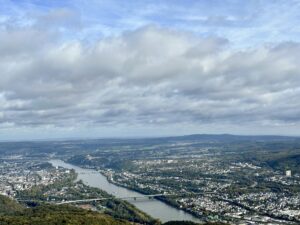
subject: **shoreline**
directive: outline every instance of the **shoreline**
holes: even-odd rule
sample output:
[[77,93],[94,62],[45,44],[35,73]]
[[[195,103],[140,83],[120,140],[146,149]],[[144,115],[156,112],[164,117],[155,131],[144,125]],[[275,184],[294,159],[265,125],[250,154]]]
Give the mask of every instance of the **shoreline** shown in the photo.
[[[130,191],[131,191],[144,195],[154,194],[156,193],[150,192],[146,192],[140,189],[128,186],[121,183],[119,183],[110,178],[109,174],[107,174],[105,170],[95,167],[87,167],[82,165],[78,165],[70,163],[72,165],[80,167],[84,169],[90,169],[95,171],[100,174],[105,178],[107,182],[114,185],[118,187],[124,188]],[[204,223],[208,221],[202,218],[204,217],[184,208],[181,208],[171,202],[166,198],[159,196],[158,197],[154,197],[152,198],[163,203],[170,207],[188,214],[194,218],[199,223]],[[274,215],[270,215],[265,213],[260,213],[260,215],[266,216],[273,220],[282,220],[279,222],[283,222],[283,224],[287,224],[284,222],[289,222],[294,225],[296,221],[291,220],[283,218],[274,217]],[[233,221],[224,219],[226,220],[222,220],[222,222],[229,223],[234,223]],[[245,222],[247,221],[246,219]]]
[[[169,206],[182,211],[189,214],[194,217],[198,220],[200,220],[202,224],[203,223],[208,222],[203,220],[203,217],[201,217],[195,213],[184,208],[179,208],[177,205],[173,204],[166,199],[161,197],[153,197],[153,198],[166,204]],[[129,187],[120,183],[113,181],[110,179],[109,178],[105,173],[94,168],[90,168],[102,174],[106,178],[108,182],[117,186],[128,189],[129,190],[134,191],[136,192],[145,195],[152,194],[154,193],[148,193],[144,192],[139,189],[136,189],[132,187]],[[287,220],[283,218],[281,218],[275,217],[265,213],[261,213],[261,215],[267,216],[271,218],[276,220],[277,219],[283,220],[287,222],[296,223],[299,221],[291,220]],[[233,221],[231,221],[224,221],[222,222],[229,223]]]
[[[191,214],[191,213],[173,206],[173,205],[169,204],[161,199],[153,198],[152,197],[152,201],[146,201],[140,205],[139,201],[135,202],[136,201],[127,201],[134,205],[139,205],[141,206],[135,206],[152,217],[157,218],[162,221],[165,222],[176,220],[185,221],[192,221],[200,224],[206,222]],[[98,167],[90,166],[78,165],[78,164],[66,161],[64,163],[64,159],[57,159],[63,163],[68,164],[67,168],[72,167],[85,170],[92,170],[94,174],[97,174],[103,178],[98,178],[104,182],[105,180],[104,187],[103,191],[110,187],[106,185],[111,185],[116,186],[112,189],[116,189],[124,190],[124,193],[129,193],[133,196],[145,195],[146,193],[140,192],[142,191],[132,189],[123,185],[118,184],[109,180],[109,177],[104,174],[105,171]],[[143,204],[151,205],[153,204],[158,207],[162,210],[166,210],[170,214],[165,214],[160,211],[155,210],[155,208],[151,209],[146,206],[144,211]],[[116,197],[112,191],[111,195],[113,195]],[[101,186],[96,186],[101,189]]]
[[[167,205],[176,209],[184,212],[189,214],[195,218],[203,223],[207,222],[202,220],[204,219],[203,218],[199,216],[195,213],[188,210],[184,208],[180,208],[174,204],[171,203],[167,200],[163,198],[159,197],[153,197],[153,198],[166,204]],[[105,173],[94,168],[85,168],[87,169],[92,169],[98,172],[104,176],[105,178],[106,176],[107,181],[110,183],[120,187],[125,188],[131,191],[134,191],[140,194],[145,195],[154,194],[152,193],[147,193],[142,191],[138,189],[133,188],[111,180]],[[86,167],[82,167],[84,168]]]

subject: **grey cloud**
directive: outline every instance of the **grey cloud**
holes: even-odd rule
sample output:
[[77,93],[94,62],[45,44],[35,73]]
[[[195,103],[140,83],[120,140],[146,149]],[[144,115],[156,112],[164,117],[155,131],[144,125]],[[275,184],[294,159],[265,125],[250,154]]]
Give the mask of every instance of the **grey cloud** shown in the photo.
[[[252,50],[236,51],[230,49],[228,41],[218,38],[203,38],[184,33],[152,27],[146,27],[135,31],[123,33],[121,36],[103,39],[92,45],[88,45],[78,41],[59,43],[55,40],[51,42],[47,36],[39,35],[40,30],[30,30],[28,38],[33,42],[30,46],[21,48],[18,34],[10,36],[8,30],[0,36],[4,43],[11,43],[6,46],[0,44],[0,67],[2,72],[0,79],[0,123],[35,127],[51,125],[59,127],[82,126],[98,126],[110,124],[129,124],[134,125],[187,123],[192,124],[215,123],[264,123],[264,121],[275,121],[283,123],[300,122],[299,102],[300,70],[298,63],[300,43],[284,43],[272,46],[263,46]],[[30,41],[25,38],[24,44]],[[44,43],[48,48],[41,47]]]
[[[6,29],[2,31],[0,31],[0,46],[1,58],[18,57],[25,57],[31,52],[35,52],[45,44],[49,37],[48,34],[43,32],[32,29],[24,29],[19,30],[13,29]],[[13,62],[13,59],[10,59],[10,62]]]

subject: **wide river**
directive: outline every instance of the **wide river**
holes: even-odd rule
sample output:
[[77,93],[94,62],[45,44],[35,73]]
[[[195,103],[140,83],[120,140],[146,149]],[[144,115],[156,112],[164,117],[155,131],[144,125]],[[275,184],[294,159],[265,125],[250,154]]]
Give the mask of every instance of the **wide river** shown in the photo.
[[[74,165],[66,163],[60,160],[51,160],[50,163],[54,166],[58,166],[63,167],[69,169],[74,169],[78,174],[78,180],[82,180],[86,184],[92,187],[99,188],[117,197],[125,197],[138,196],[142,197],[144,195],[134,191],[129,190],[129,189],[118,186],[109,182],[108,181],[105,176],[99,173],[94,170],[88,169],[84,169]],[[158,218],[163,222],[174,220],[188,220],[196,222],[202,222],[192,215],[183,211],[170,206],[163,202],[155,199],[150,199],[146,198],[143,200],[127,200],[141,210],[145,212],[154,218]]]

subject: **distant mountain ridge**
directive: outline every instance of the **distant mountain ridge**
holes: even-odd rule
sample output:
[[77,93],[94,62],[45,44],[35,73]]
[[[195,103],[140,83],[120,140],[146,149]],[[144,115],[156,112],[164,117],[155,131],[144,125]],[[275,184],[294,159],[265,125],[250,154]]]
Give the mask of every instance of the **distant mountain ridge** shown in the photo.
[[149,138],[123,138],[117,139],[113,138],[97,139],[87,139],[50,141],[33,141],[11,142],[0,142],[0,153],[5,154],[23,154],[32,156],[44,154],[48,154],[56,152],[72,152],[72,154],[82,154],[82,149],[92,151],[100,147],[107,147],[127,145],[135,146],[146,145],[153,145],[170,144],[180,142],[216,143],[255,142],[291,142],[289,143],[300,142],[300,137],[265,135],[248,136],[225,134],[193,134],[191,135],[163,137]]
[[191,134],[175,136],[172,135],[168,136],[154,137],[123,137],[91,138],[62,138],[27,140],[0,140],[0,144],[3,143],[21,143],[44,142],[89,142],[98,141],[109,142],[113,142],[117,141],[119,142],[147,140],[177,140],[175,139],[182,140],[192,140],[215,141],[237,141],[241,140],[242,141],[249,140],[253,141],[257,140],[264,141],[271,141],[280,140],[278,141],[287,140],[300,140],[300,136],[296,136],[274,135],[238,135],[223,133],[225,134]]
[[166,139],[179,140],[186,140],[213,141],[277,141],[275,140],[281,141],[300,140],[300,137],[287,136],[273,135],[242,135],[222,134],[190,134],[192,135],[175,136],[171,136],[166,138]]

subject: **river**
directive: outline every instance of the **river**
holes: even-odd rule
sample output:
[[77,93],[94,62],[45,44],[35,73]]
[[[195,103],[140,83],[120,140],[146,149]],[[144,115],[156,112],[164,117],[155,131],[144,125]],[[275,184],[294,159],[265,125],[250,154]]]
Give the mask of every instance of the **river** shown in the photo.
[[[63,167],[69,169],[74,169],[78,174],[78,180],[82,180],[86,184],[92,187],[99,188],[117,197],[127,197],[138,196],[142,197],[144,195],[126,188],[118,186],[109,182],[108,181],[105,176],[100,173],[95,173],[95,170],[88,169],[84,169],[74,165],[66,163],[60,160],[51,160],[50,163],[54,166],[58,166]],[[156,199],[150,199],[146,198],[142,200],[127,200],[141,210],[145,212],[154,218],[160,219],[163,222],[174,220],[188,220],[196,222],[202,222],[192,215],[182,210],[180,210],[170,206],[163,202]]]

